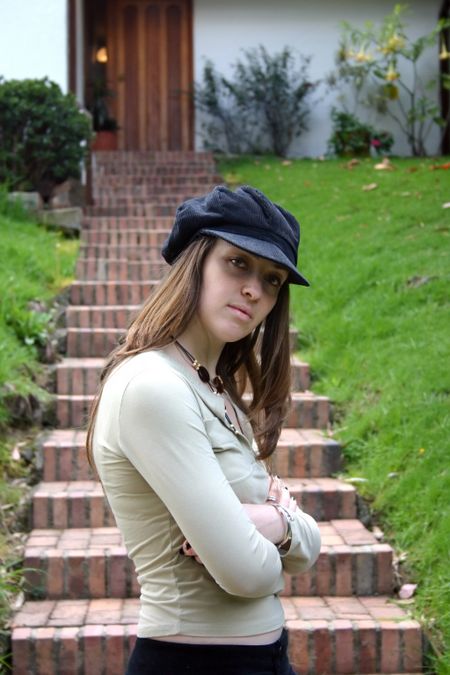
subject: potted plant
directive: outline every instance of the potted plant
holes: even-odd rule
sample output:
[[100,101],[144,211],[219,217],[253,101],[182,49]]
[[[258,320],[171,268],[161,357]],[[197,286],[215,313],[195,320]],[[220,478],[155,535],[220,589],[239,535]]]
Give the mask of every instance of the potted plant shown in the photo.
[[117,150],[117,131],[119,127],[115,118],[110,115],[107,100],[115,95],[107,86],[105,80],[99,79],[94,81],[93,86],[93,102],[91,106],[91,110],[95,135],[92,145],[92,150]]

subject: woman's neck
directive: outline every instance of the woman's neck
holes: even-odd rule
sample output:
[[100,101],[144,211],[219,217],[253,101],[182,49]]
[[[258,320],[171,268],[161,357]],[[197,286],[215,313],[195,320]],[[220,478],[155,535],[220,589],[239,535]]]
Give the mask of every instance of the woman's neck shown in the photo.
[[215,374],[218,361],[225,343],[208,339],[202,327],[198,325],[193,321],[184,332],[177,337],[177,341],[194,356],[196,360],[208,370],[211,375]]

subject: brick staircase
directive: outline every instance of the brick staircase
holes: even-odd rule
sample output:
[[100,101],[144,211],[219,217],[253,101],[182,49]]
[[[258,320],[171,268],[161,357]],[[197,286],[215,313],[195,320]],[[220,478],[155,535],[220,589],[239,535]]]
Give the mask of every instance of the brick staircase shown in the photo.
[[[141,153],[98,153],[94,158],[94,206],[87,209],[83,225],[81,250],[66,316],[66,356],[56,368],[56,400],[58,428],[42,437],[43,476],[33,495],[33,529],[27,540],[25,555],[29,596],[13,620],[13,675],[122,675],[135,638],[138,607],[138,585],[111,513],[85,459],[83,427],[104,358],[122,334],[128,322],[158,280],[163,268],[158,251],[170,225],[175,205],[187,197],[204,193],[219,181],[211,156],[205,153],[142,154]],[[287,481],[302,507],[319,521],[323,544],[317,565],[307,574],[288,578],[282,600],[289,629],[292,661],[299,674],[370,673],[417,673],[422,671],[423,638],[419,624],[392,600],[392,548],[378,540],[357,518],[357,496],[354,486],[331,477],[341,469],[340,446],[321,432],[331,423],[329,399],[310,393],[309,367],[292,356],[293,390],[292,408],[277,449],[274,470]]]

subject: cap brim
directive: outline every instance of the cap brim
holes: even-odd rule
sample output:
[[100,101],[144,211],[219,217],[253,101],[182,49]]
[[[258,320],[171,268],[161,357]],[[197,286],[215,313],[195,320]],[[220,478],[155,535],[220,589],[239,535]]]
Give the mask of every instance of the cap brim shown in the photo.
[[289,274],[287,279],[289,283],[306,286],[310,286],[309,282],[299,273],[297,269],[277,246],[273,243],[247,236],[214,229],[203,228],[197,234],[205,234],[222,239],[252,254],[259,256],[276,263],[288,270]]

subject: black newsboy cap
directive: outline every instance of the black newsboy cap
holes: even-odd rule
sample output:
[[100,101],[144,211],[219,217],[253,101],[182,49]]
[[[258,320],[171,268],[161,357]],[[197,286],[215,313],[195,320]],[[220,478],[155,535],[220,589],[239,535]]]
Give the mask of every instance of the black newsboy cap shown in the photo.
[[234,192],[223,186],[218,186],[205,196],[188,199],[178,207],[173,227],[162,249],[162,256],[171,265],[191,241],[201,235],[208,235],[220,238],[248,252],[272,261],[286,268],[289,272],[288,282],[309,287],[308,281],[297,271],[297,256],[300,239],[300,227],[294,216],[280,206],[272,202],[260,191],[250,186],[241,186]]

